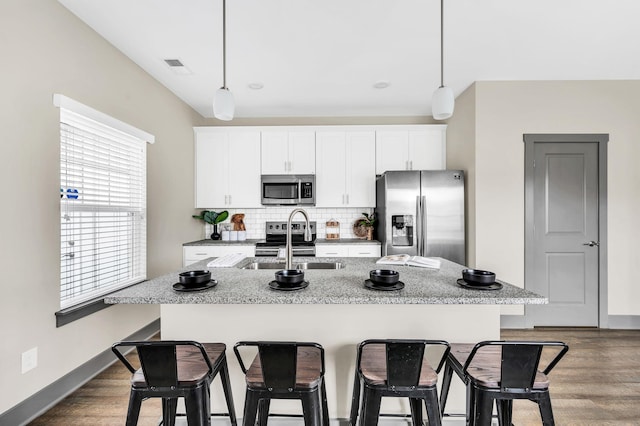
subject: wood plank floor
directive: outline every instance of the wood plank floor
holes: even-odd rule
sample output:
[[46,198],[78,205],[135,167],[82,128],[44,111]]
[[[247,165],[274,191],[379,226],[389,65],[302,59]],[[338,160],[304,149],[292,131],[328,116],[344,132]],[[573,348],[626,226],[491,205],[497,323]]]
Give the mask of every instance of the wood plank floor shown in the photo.
[[[569,344],[570,350],[551,374],[551,396],[557,425],[577,425],[581,426],[598,425],[640,425],[640,330],[611,330],[589,329],[545,328],[529,330],[502,330],[502,338],[508,340],[560,340]],[[104,425],[121,425],[125,423],[129,391],[129,372],[119,363],[113,365],[30,424],[35,426]],[[528,401],[515,401],[514,406],[514,425],[540,425],[540,418],[536,405]],[[143,403],[139,425],[157,425],[161,414],[161,407],[158,400],[148,400]]]

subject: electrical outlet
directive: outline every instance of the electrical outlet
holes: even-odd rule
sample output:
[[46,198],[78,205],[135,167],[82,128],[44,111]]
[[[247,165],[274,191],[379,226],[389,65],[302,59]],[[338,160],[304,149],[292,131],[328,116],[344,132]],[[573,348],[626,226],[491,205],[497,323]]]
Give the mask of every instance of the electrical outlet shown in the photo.
[[22,375],[29,371],[37,367],[37,359],[38,355],[37,351],[37,347],[28,350],[22,353]]

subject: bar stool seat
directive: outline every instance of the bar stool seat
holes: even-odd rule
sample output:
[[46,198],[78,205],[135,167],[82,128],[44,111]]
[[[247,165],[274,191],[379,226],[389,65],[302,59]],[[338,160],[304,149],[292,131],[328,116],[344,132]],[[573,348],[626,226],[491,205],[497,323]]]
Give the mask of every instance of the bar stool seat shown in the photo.
[[[453,343],[446,360],[440,399],[441,414],[444,415],[447,397],[452,375],[454,371],[467,387],[467,406],[466,413],[468,425],[490,426],[494,400],[497,407],[499,425],[511,425],[513,404],[513,399],[528,399],[538,404],[542,420],[544,425],[553,425],[554,421],[549,392],[549,380],[548,375],[568,350],[568,346],[562,342],[500,341],[485,341],[477,344],[463,344]],[[544,347],[557,348],[556,352],[542,372],[538,368]]]
[[[229,412],[224,414],[229,416],[232,426],[237,424],[226,360],[226,346],[221,343],[200,343],[192,341],[125,341],[112,344],[112,351],[131,373],[131,391],[126,426],[132,426],[137,424],[142,401],[148,398],[162,398],[163,425],[175,425],[177,399],[181,397],[185,400],[186,414],[189,425],[210,425],[210,384],[216,376],[220,374]],[[135,347],[141,368],[136,369],[125,357],[121,348]]]
[[[326,390],[324,380],[324,350],[321,345],[311,342],[274,342],[260,341],[248,342],[237,342],[233,348],[242,370],[245,374],[246,387],[246,395],[243,422],[243,426],[254,426],[257,418],[259,426],[266,426],[271,399],[301,399],[303,411],[304,424],[308,426],[329,426]],[[240,347],[251,346],[258,348],[258,352],[247,370],[240,352]]]

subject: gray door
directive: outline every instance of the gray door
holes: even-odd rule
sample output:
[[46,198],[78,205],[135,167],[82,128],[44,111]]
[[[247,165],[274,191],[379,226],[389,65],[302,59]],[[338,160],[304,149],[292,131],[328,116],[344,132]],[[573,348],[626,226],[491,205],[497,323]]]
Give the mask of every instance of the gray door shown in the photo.
[[599,211],[599,143],[570,143],[536,142],[533,147],[534,162],[526,165],[533,180],[532,186],[533,220],[530,236],[533,241],[528,241],[527,248],[533,252],[527,254],[525,287],[530,290],[545,296],[549,299],[549,305],[526,306],[526,321],[528,326],[599,326],[599,252],[600,248]]

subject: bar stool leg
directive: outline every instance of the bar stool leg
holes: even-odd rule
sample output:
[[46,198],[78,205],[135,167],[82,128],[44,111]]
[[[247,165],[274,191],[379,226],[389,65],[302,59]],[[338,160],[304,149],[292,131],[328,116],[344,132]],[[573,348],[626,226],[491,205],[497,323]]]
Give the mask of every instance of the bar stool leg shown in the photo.
[[446,362],[444,367],[443,374],[443,379],[441,388],[440,401],[440,411],[442,416],[444,416],[444,412],[453,373],[453,369],[450,364]]
[[255,426],[256,418],[258,407],[259,398],[257,393],[247,390],[245,400],[245,404],[243,416],[243,426]]
[[378,424],[381,401],[381,394],[377,391],[365,386],[364,389],[363,401],[360,419],[360,426],[377,426]]
[[143,400],[142,395],[138,392],[132,390],[130,396],[127,417],[126,422],[126,426],[136,426],[138,422],[139,415],[142,401]]
[[199,425],[206,426],[207,422],[206,417],[210,422],[210,418],[205,411],[204,393],[202,389],[191,389],[185,396],[185,404],[187,421],[189,425]]
[[237,426],[237,421],[231,388],[230,384],[230,380],[226,358],[221,361],[220,376],[222,380],[222,384],[231,424],[233,426]]
[[430,426],[434,425],[437,426],[441,425],[442,419],[440,411],[438,405],[438,399],[437,390],[434,386],[434,388],[428,391],[427,396],[425,400],[426,409],[428,418],[428,422]]
[[410,405],[412,421],[412,426],[423,426],[422,405],[422,400],[418,398],[410,398]]
[[322,417],[322,425],[325,426],[329,426],[330,420],[329,422],[329,417],[327,399],[326,388],[324,378],[324,376],[321,381],[321,393]]
[[261,426],[267,426],[268,421],[268,417],[270,406],[270,400],[265,398],[258,401],[258,425]]
[[493,405],[493,399],[489,393],[476,390],[475,402],[475,417],[474,426],[490,426],[492,417]]
[[178,398],[162,398],[163,421],[162,424],[168,426],[175,426],[175,421],[176,415]]
[[351,404],[350,422],[350,426],[356,426],[356,423],[359,409],[360,401],[360,396],[362,388],[362,384],[359,377],[357,370],[356,370],[354,379],[353,388],[353,392]]
[[303,411],[304,421],[305,426],[320,426],[320,417],[319,396],[317,391],[304,393],[306,394],[301,397]]
[[545,392],[541,397],[538,402],[540,412],[542,421],[544,426],[554,426],[555,424],[551,403],[549,392]]

